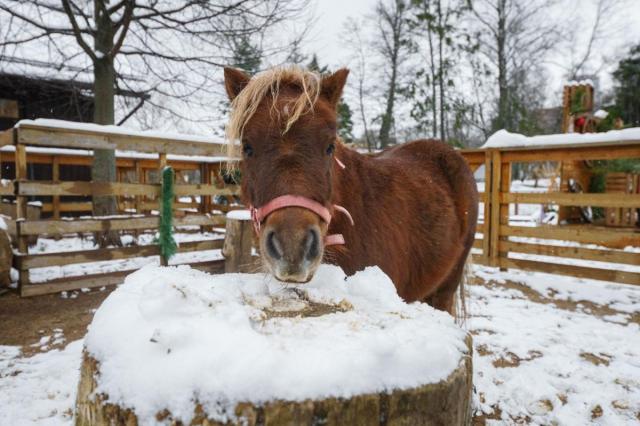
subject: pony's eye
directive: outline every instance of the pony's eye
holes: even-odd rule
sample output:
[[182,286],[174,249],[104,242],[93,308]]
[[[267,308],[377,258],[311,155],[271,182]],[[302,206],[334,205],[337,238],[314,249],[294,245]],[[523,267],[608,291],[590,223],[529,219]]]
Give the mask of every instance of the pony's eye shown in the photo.
[[243,153],[246,157],[251,157],[253,154],[253,148],[249,145],[248,144],[244,144],[242,149]]
[[327,148],[326,151],[327,155],[332,155],[335,150],[335,144],[331,143]]

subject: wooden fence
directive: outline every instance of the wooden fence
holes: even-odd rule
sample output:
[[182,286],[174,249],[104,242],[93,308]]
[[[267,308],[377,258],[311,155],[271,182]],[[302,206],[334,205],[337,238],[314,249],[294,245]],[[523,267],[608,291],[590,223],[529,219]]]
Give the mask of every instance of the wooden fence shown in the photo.
[[[16,178],[12,183],[5,182],[0,188],[0,195],[16,197],[17,252],[14,257],[14,266],[19,272],[18,288],[22,297],[83,288],[100,287],[121,282],[133,269],[107,273],[66,277],[35,283],[30,280],[30,269],[153,256],[161,255],[157,244],[38,254],[30,254],[28,248],[30,236],[55,236],[109,231],[134,232],[155,231],[159,224],[159,216],[152,214],[99,217],[34,220],[27,219],[28,198],[36,196],[51,196],[54,204],[60,197],[79,196],[110,195],[150,200],[154,207],[158,204],[161,193],[160,183],[108,183],[77,181],[36,181],[27,179],[27,147],[32,146],[74,149],[78,150],[111,149],[157,154],[157,170],[166,167],[168,155],[193,156],[223,156],[222,146],[205,142],[179,141],[140,135],[127,135],[94,130],[51,128],[36,126],[19,126],[0,134],[0,147],[12,143],[15,147]],[[237,194],[238,189],[235,185],[220,187],[213,183],[175,185],[175,197],[193,196],[206,197]],[[176,228],[187,227],[225,228],[225,215],[198,212],[173,219]],[[223,239],[209,239],[179,244],[178,253],[222,249]],[[224,260],[215,260],[191,265],[197,268],[212,271],[224,271]]]
[[[560,206],[584,206],[640,208],[640,194],[601,194],[553,192],[539,193],[511,193],[511,173],[514,163],[548,161],[640,158],[640,141],[623,141],[615,144],[608,142],[573,145],[467,150],[461,151],[473,170],[485,166],[485,188],[480,195],[484,219],[478,225],[478,237],[474,244],[474,262],[503,269],[512,268],[538,271],[640,285],[640,272],[625,270],[625,266],[640,266],[640,252],[621,250],[627,246],[640,247],[640,229],[616,229],[593,225],[560,225],[518,226],[509,222],[509,204],[552,204]],[[121,217],[32,220],[26,215],[29,196],[50,196],[54,200],[69,196],[113,195],[157,206],[162,191],[158,182],[116,183],[37,181],[27,179],[27,146],[83,149],[118,149],[157,154],[157,171],[166,166],[168,155],[197,156],[223,155],[221,147],[203,142],[173,141],[162,138],[88,131],[24,126],[0,134],[0,146],[11,144],[15,146],[16,180],[0,184],[0,196],[15,196],[17,204],[17,251],[13,264],[19,272],[19,292],[24,296],[117,284],[133,269],[98,274],[59,278],[37,283],[30,281],[30,269],[134,258],[159,256],[159,247],[153,244],[137,246],[39,254],[28,253],[28,239],[34,236],[89,233],[111,230],[121,232],[156,231],[160,218],[141,208],[145,214]],[[210,179],[205,183],[175,185],[176,197],[190,196],[207,197],[236,194],[239,189],[234,186],[218,186]],[[200,210],[174,219],[177,227],[225,227],[225,217]],[[179,253],[222,249],[224,244],[221,238],[179,244]],[[208,271],[221,272],[225,270],[225,260],[212,260],[191,265]],[[246,241],[248,231],[242,230],[240,239]],[[609,264],[586,264],[595,261]],[[227,238],[226,246],[234,243]]]
[[[591,224],[517,226],[509,222],[509,204],[549,204],[561,206],[579,206],[640,208],[640,194],[598,193],[528,192],[511,192],[511,174],[514,163],[553,161],[610,160],[625,158],[640,158],[640,141],[596,142],[585,144],[500,148],[481,150],[463,150],[463,154],[474,170],[485,165],[485,189],[480,198],[484,205],[484,221],[478,224],[478,232],[483,237],[475,239],[474,262],[504,269],[513,268],[640,285],[640,272],[624,270],[630,265],[640,267],[640,252],[622,250],[626,247],[640,248],[640,228],[613,228]],[[606,262],[608,265],[593,262]]]

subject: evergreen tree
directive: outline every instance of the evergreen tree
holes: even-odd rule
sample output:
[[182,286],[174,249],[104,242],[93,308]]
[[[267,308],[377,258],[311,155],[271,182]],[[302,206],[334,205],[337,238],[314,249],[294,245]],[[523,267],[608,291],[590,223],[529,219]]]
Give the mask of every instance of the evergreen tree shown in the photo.
[[343,141],[347,143],[352,143],[354,138],[353,133],[353,126],[352,113],[351,109],[347,103],[342,98],[338,106],[337,114],[338,116],[338,134]]
[[233,47],[233,56],[231,66],[241,69],[252,75],[258,72],[260,68],[263,56],[261,48],[258,46],[254,46],[251,41],[249,36],[241,36]]
[[625,124],[632,126],[640,126],[640,44],[631,49],[629,57],[624,59],[619,62],[618,68],[614,71],[613,76],[616,81],[615,96],[616,105]]
[[[349,143],[353,141],[353,126],[352,111],[342,97],[337,107],[338,129],[338,134],[344,142]],[[311,59],[307,67],[310,71],[316,72],[322,75],[330,73],[329,67],[325,65],[321,65],[316,54],[313,54]]]

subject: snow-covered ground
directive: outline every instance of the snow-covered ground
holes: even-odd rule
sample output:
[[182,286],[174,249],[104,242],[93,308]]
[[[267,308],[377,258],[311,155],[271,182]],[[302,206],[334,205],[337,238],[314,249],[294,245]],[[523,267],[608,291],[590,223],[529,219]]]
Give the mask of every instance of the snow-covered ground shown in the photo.
[[[640,288],[632,286],[544,274],[515,271],[503,272],[491,268],[475,267],[475,274],[483,283],[469,286],[469,318],[466,324],[474,339],[474,403],[477,416],[484,414],[489,424],[512,424],[517,423],[575,425],[591,424],[614,425],[638,424],[640,412]],[[35,424],[56,425],[72,424],[71,412],[74,401],[83,341],[72,342],[63,350],[53,350],[27,358],[15,347],[0,347],[0,412],[7,425]],[[42,347],[63,336],[59,335],[41,341]]]

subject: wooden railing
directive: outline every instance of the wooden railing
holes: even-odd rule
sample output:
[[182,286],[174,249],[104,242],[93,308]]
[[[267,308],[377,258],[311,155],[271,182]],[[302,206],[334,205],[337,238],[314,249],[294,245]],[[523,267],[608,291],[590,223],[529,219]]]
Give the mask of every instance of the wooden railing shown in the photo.
[[[147,212],[153,209],[157,209],[161,198],[161,183],[108,183],[77,181],[36,181],[27,179],[27,146],[70,148],[76,150],[115,149],[157,154],[157,169],[161,170],[169,163],[168,156],[221,156],[223,150],[222,146],[205,142],[166,139],[135,134],[129,135],[89,129],[68,129],[35,125],[20,126],[0,134],[0,145],[13,144],[15,148],[15,181],[0,186],[0,195],[15,196],[16,204],[17,245],[18,250],[14,257],[14,265],[19,273],[18,287],[22,297],[83,288],[100,287],[121,282],[125,276],[134,269],[112,272],[59,278],[36,283],[30,280],[30,269],[55,266],[59,267],[78,264],[124,259],[160,256],[159,246],[155,244],[38,254],[29,253],[29,240],[35,236],[55,236],[112,231],[127,233],[154,232],[159,226],[159,216]],[[31,220],[26,216],[29,198],[48,196],[53,200],[50,206],[60,202],[60,197],[111,195],[118,197],[135,197],[138,205],[145,204],[144,214],[108,217],[66,218]],[[235,186],[220,187],[212,183],[196,184],[175,184],[175,197],[196,196],[201,198],[237,194],[239,189]],[[173,221],[177,229],[188,227],[220,228],[221,233],[225,227],[225,216],[196,209],[197,213],[178,216]],[[186,242],[179,245],[178,253],[222,249],[223,239],[209,239],[200,241]],[[214,260],[191,265],[202,269],[219,272],[224,270],[224,260]],[[88,207],[85,202],[78,203],[78,210],[83,211]],[[176,203],[178,208],[190,203]]]
[[[34,126],[23,126],[0,134],[0,145],[14,144],[15,150],[16,180],[0,184],[0,195],[17,197],[17,251],[13,265],[19,270],[19,294],[26,296],[120,283],[132,269],[106,273],[59,278],[37,283],[30,281],[30,269],[126,259],[160,256],[159,247],[154,244],[148,245],[38,254],[28,252],[29,239],[35,236],[93,233],[110,230],[122,233],[154,232],[158,228],[159,217],[148,213],[159,206],[161,188],[159,183],[100,183],[92,182],[36,181],[27,179],[27,146],[34,146],[90,150],[100,148],[133,150],[157,155],[157,170],[162,169],[168,162],[168,155],[194,156],[222,155],[221,147],[207,143],[190,141],[172,141],[161,138]],[[511,193],[511,169],[515,162],[640,158],[640,141],[625,141],[618,143],[592,143],[583,145],[465,150],[461,152],[474,171],[484,165],[485,189],[480,194],[484,219],[477,226],[478,237],[474,243],[474,260],[478,263],[503,269],[516,268],[640,285],[640,272],[625,270],[624,265],[640,266],[640,252],[621,250],[626,246],[640,247],[640,229],[618,229],[592,225],[555,225],[519,226],[509,222],[509,204],[554,204],[560,206],[583,206],[640,208],[640,194],[601,194],[553,192]],[[103,218],[98,217],[32,220],[26,215],[29,197],[48,196],[54,201],[42,204],[45,211],[60,201],[60,197],[111,195],[119,197],[143,214]],[[209,203],[205,213],[199,203],[180,202],[177,207],[194,208],[195,213],[175,217],[175,227],[225,228],[225,216],[210,214],[212,208],[229,209]],[[210,180],[199,184],[177,184],[174,189],[177,197],[208,197],[237,194],[236,186],[219,187]],[[223,239],[211,239],[180,244],[179,253],[223,249]],[[197,268],[218,272],[225,271],[224,259],[192,264]],[[574,262],[606,262],[606,264],[578,265]],[[78,211],[89,207],[86,202],[78,202]],[[235,244],[227,238],[225,246]]]
[[[640,208],[640,194],[595,193],[569,193],[555,192],[535,193],[511,192],[511,178],[512,164],[517,162],[552,161],[609,160],[624,158],[640,158],[640,141],[609,142],[582,144],[461,151],[473,169],[485,164],[485,191],[481,196],[484,206],[484,223],[478,224],[478,231],[483,237],[476,240],[474,262],[504,269],[513,268],[640,285],[640,253],[636,251],[624,251],[624,247],[634,247],[640,249],[640,228],[612,228],[590,224],[519,226],[509,223],[509,204],[552,204],[560,206],[579,206]],[[625,270],[625,265],[639,267],[632,271]],[[591,264],[576,265],[575,260]],[[595,260],[609,265],[594,264]]]

